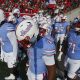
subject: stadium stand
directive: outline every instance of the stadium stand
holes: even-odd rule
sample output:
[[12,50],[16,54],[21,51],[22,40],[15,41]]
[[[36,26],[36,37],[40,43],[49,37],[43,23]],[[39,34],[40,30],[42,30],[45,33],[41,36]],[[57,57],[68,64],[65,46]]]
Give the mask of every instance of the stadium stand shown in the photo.
[[13,8],[19,8],[21,13],[31,14],[34,13],[38,12],[39,9],[45,9],[43,10],[47,9],[52,8],[52,11],[56,9],[57,8],[63,9],[63,10],[65,13],[76,8],[80,6],[80,0],[56,0],[56,4],[49,4],[49,0],[0,0],[0,5],[1,3],[0,8],[2,9],[6,12],[11,12]]

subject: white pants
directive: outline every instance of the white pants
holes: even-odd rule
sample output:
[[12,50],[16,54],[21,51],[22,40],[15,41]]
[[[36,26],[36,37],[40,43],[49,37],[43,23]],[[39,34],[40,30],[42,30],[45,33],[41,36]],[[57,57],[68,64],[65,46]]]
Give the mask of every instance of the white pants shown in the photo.
[[77,60],[71,59],[67,57],[66,57],[64,65],[67,69],[68,73],[68,77],[72,79],[78,74],[75,73],[79,70],[80,66],[80,60]]
[[2,50],[3,54],[2,52],[3,61],[7,63],[8,67],[8,68],[12,68],[16,65],[13,65],[16,63],[17,53],[15,56],[13,52],[9,53],[7,53],[3,51]]
[[[31,72],[29,68],[28,69],[27,73],[28,79],[29,80],[36,80],[35,74]],[[46,74],[44,73],[42,74],[38,74],[37,76],[37,80],[43,80],[43,79]]]
[[60,46],[59,50],[61,53],[62,46],[63,40],[64,42],[65,34],[56,34],[56,41],[57,43],[60,39]]
[[56,34],[56,42],[58,42],[60,40],[61,45],[65,37],[65,34]]

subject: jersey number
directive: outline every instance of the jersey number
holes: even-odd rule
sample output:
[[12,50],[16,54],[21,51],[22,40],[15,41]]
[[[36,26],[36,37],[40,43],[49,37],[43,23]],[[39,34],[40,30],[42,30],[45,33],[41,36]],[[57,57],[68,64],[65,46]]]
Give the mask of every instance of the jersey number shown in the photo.
[[70,47],[69,45],[69,48],[72,48],[72,53],[74,53],[76,45],[75,43],[69,43]]

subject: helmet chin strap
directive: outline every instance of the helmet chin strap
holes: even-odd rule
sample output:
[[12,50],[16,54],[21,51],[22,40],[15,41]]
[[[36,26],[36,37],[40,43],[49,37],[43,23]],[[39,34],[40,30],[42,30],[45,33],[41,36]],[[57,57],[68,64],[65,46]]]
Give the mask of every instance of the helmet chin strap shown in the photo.
[[47,29],[44,35],[45,36],[51,33],[50,32],[48,29]]

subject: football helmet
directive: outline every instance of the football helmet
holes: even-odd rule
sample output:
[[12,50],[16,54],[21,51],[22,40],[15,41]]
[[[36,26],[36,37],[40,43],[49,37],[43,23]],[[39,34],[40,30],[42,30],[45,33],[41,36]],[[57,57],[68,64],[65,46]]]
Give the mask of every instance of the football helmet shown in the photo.
[[27,37],[29,37],[30,39],[34,36],[32,35],[35,35],[38,30],[37,26],[32,19],[30,20],[31,19],[27,20],[27,19],[23,21],[17,26],[16,31],[17,38],[19,41],[23,40]]
[[38,21],[39,24],[47,23],[47,18],[45,17],[40,17]]
[[19,17],[20,15],[20,10],[17,8],[16,8],[12,10],[12,12],[15,17]]
[[0,10],[0,23],[5,20],[5,15],[3,10],[1,8]]
[[[20,44],[20,46],[21,44],[23,48],[27,48],[31,46],[32,43],[33,42],[35,41],[31,40],[35,37],[35,39],[38,34],[38,28],[36,24],[35,25],[34,21],[29,19],[28,21],[27,19],[23,21],[17,26],[16,30],[16,34],[18,41]],[[31,41],[32,41],[32,42],[31,42]]]
[[50,30],[49,28],[49,24],[45,23],[44,23],[40,25],[39,28],[39,34],[40,36],[44,36],[48,34]]
[[60,19],[65,19],[66,21],[67,17],[68,16],[64,16]]
[[76,31],[80,32],[80,21],[78,20],[75,24],[74,22],[75,31]]
[[78,17],[74,18],[73,22],[74,24],[78,22],[80,20],[77,18]]
[[7,20],[9,21],[7,22],[11,22],[16,23],[17,21],[14,15],[13,14],[9,16]]

